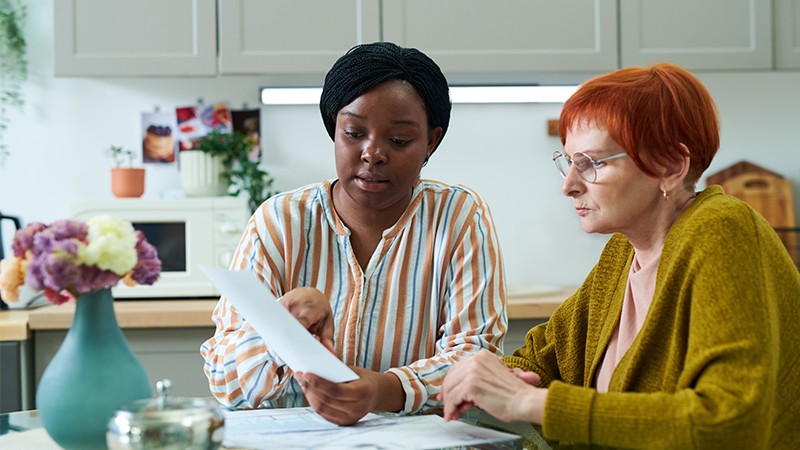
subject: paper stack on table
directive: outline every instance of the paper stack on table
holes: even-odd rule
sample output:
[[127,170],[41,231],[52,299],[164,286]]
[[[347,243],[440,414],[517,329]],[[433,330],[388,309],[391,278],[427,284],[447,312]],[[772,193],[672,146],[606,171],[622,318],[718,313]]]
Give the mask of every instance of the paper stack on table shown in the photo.
[[457,421],[445,422],[441,417],[434,415],[393,416],[387,417],[374,414],[369,414],[354,426],[342,427],[326,421],[310,408],[264,409],[244,411],[225,411],[225,431],[223,446],[231,448],[246,448],[256,450],[287,449],[314,449],[325,450],[363,448],[388,449],[393,450],[459,448],[466,446],[493,443],[503,443],[502,448],[520,448],[521,438],[515,435],[480,427]]

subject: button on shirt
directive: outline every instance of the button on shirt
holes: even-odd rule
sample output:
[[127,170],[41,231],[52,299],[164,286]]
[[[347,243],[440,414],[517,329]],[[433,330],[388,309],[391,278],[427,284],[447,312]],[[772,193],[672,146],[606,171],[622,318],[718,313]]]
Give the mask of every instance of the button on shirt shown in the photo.
[[[449,366],[483,348],[502,357],[502,342],[507,326],[504,275],[499,246],[489,208],[476,193],[464,187],[419,180],[414,187],[411,203],[396,224],[385,231],[364,272],[354,257],[348,228],[340,221],[331,201],[331,181],[312,185],[268,199],[253,215],[232,262],[231,269],[255,271],[278,298],[301,285],[315,287],[329,299],[335,322],[335,348],[337,356],[347,364],[382,372],[390,371],[400,378],[406,396],[405,413],[442,406],[435,398]],[[265,343],[223,296],[214,311],[215,335],[201,346],[211,390],[216,398],[229,407],[289,407],[305,405],[305,399],[288,366]]]

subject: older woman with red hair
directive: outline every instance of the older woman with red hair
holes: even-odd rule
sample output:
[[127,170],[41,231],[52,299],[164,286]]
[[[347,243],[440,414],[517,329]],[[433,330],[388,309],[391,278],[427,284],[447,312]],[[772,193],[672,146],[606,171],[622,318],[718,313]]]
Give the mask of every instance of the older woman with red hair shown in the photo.
[[564,105],[558,127],[564,151],[555,153],[553,158],[564,179],[560,190],[572,199],[584,232],[612,234],[600,258],[580,289],[559,307],[548,322],[529,330],[525,346],[502,360],[485,351],[456,364],[447,375],[440,394],[445,406],[445,419],[452,420],[475,404],[501,420],[539,422],[544,437],[555,442],[630,448],[711,449],[796,449],[800,443],[800,274],[769,223],[745,203],[726,195],[718,185],[696,193],[695,185],[719,148],[719,122],[714,102],[703,85],[693,75],[674,65],[656,64],[645,69],[627,68],[587,81]]

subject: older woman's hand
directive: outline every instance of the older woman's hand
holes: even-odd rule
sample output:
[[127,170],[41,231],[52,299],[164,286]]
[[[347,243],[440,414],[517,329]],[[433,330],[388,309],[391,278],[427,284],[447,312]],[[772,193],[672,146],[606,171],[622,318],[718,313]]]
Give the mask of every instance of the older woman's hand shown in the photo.
[[508,422],[513,421],[525,421],[541,423],[542,419],[547,390],[534,387],[541,380],[537,374],[516,369],[510,369],[494,354],[484,349],[476,354],[454,365],[447,374],[438,398],[444,402],[444,419],[447,421],[460,419],[461,414],[476,405],[497,419]]
[[386,411],[395,412],[401,410],[405,400],[405,395],[399,378],[391,373],[381,373],[357,367],[351,367],[361,377],[353,381],[342,383],[334,383],[311,373],[296,372],[294,375],[301,387],[309,403],[317,413],[330,422],[340,425],[351,425],[357,422],[368,413],[374,411]]
[[335,354],[334,343],[334,329],[333,314],[328,299],[317,289],[310,287],[300,287],[292,290],[283,296],[279,301],[296,319],[328,349]]

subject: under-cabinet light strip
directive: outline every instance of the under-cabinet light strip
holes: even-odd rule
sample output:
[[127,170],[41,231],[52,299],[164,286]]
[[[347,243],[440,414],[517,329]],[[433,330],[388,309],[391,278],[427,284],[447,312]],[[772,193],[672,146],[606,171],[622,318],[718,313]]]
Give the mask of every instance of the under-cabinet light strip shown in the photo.
[[[450,87],[451,102],[456,103],[563,103],[577,90],[577,86],[489,86],[481,87]],[[318,104],[321,93],[321,88],[262,88],[261,93],[261,102],[266,105],[303,105]]]

